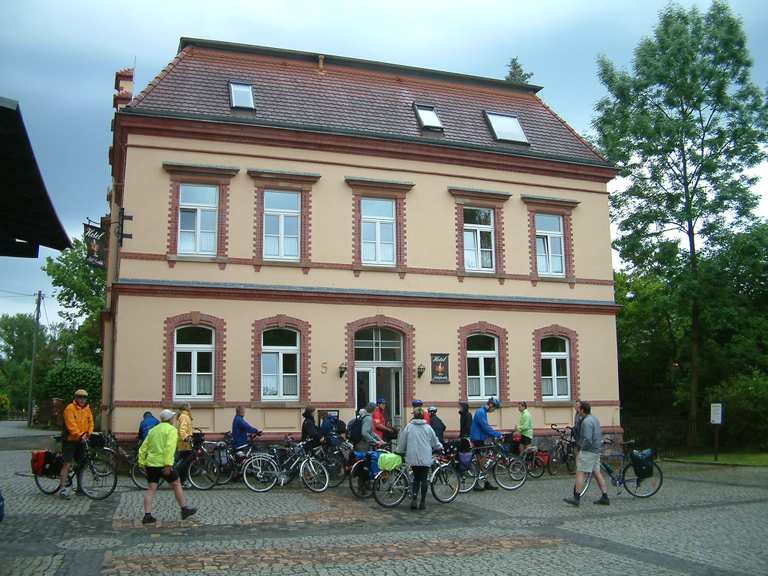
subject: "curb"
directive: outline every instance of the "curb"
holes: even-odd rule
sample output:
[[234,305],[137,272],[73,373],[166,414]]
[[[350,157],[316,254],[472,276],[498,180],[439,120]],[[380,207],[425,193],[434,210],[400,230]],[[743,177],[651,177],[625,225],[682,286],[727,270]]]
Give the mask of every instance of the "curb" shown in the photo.
[[705,466],[724,466],[735,467],[758,468],[764,468],[768,467],[768,466],[764,465],[756,464],[742,464],[718,462],[711,462],[693,461],[678,459],[665,458],[661,461],[668,462],[696,465]]

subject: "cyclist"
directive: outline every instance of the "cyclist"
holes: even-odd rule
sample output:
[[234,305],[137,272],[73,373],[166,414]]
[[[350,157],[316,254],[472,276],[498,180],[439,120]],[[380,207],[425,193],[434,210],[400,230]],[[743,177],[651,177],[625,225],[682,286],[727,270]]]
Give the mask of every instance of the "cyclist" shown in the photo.
[[64,432],[62,440],[62,447],[63,465],[61,470],[59,486],[59,495],[67,500],[70,496],[70,491],[66,486],[68,474],[73,460],[79,464],[84,458],[84,443],[94,430],[94,422],[92,413],[88,404],[88,392],[83,389],[77,389],[74,395],[74,399],[63,411],[64,425]]
[[188,470],[193,458],[193,453],[191,441],[193,430],[191,407],[191,403],[185,403],[180,410],[178,414],[176,426],[178,432],[177,445],[177,449],[178,453],[177,460],[178,473],[186,487],[189,487],[186,479],[188,478]]
[[464,439],[469,438],[471,430],[472,424],[473,416],[469,409],[469,404],[466,402],[460,402],[459,404],[460,408],[459,412],[460,418],[460,439]]
[[443,422],[437,415],[438,408],[434,406],[429,406],[428,413],[430,417],[430,425],[434,431],[440,443],[443,444],[444,442],[444,434],[446,429],[446,425]]
[[532,418],[527,408],[527,402],[521,400],[518,404],[518,408],[520,415],[518,424],[514,429],[520,433],[519,450],[521,454],[532,442],[533,438],[533,423]]
[[150,411],[146,411],[143,416],[143,418],[139,426],[138,434],[138,438],[139,444],[145,439],[150,429],[159,423],[159,420],[153,416],[153,415]]
[[[422,408],[423,410],[423,402],[419,399],[415,399],[413,400],[412,401],[412,407],[413,409],[418,408]],[[428,412],[424,411],[424,419],[427,424],[430,424],[431,420],[430,414]]]
[[245,412],[245,406],[238,406],[232,424],[232,437],[231,441],[233,450],[236,451],[248,445],[248,434],[262,435],[262,431],[250,425],[244,418]]
[[391,427],[387,425],[386,412],[385,410],[386,402],[385,398],[378,398],[376,410],[372,414],[374,432],[380,437],[385,440],[391,440],[395,435],[395,430]]
[[[442,445],[430,425],[425,424],[424,416],[425,412],[421,406],[413,409],[413,418],[403,431],[399,438],[398,451],[404,453],[406,462],[411,468],[413,475],[413,483],[411,509],[424,510],[427,487],[427,478],[433,459],[432,455],[433,451],[442,449]],[[417,496],[421,497],[417,506]]]
[[304,419],[302,424],[301,437],[301,442],[308,442],[309,447],[315,447],[323,441],[318,426],[316,425],[314,417],[315,413],[315,408],[312,406],[307,406],[302,415]]
[[[501,433],[495,430],[488,424],[487,414],[494,411],[500,407],[500,402],[496,399],[492,397],[487,400],[486,404],[478,409],[474,415],[471,428],[470,437],[473,447],[478,448],[487,445],[489,439],[498,438],[502,437]],[[474,490],[478,491],[485,490],[497,490],[497,487],[490,483],[489,479],[486,477],[484,488],[478,482],[475,486]],[[478,452],[477,460],[481,470],[485,469],[485,457],[483,457],[481,452]]]
[[182,521],[194,514],[198,510],[188,507],[177,471],[173,467],[178,437],[178,433],[173,424],[176,415],[173,411],[166,409],[160,413],[160,423],[152,428],[139,449],[139,464],[145,468],[148,484],[148,488],[144,496],[144,516],[142,520],[143,524],[155,524],[156,520],[152,515],[152,505],[154,496],[161,476],[172,486],[176,500],[180,507]]
[[600,424],[597,418],[591,414],[591,404],[582,400],[579,404],[580,423],[579,428],[579,436],[576,440],[579,448],[576,460],[576,476],[573,497],[563,499],[567,503],[578,507],[580,503],[580,495],[584,486],[585,474],[591,472],[594,476],[602,493],[601,499],[595,500],[593,504],[606,505],[610,504],[605,480],[600,469],[600,453],[602,446],[602,433]]

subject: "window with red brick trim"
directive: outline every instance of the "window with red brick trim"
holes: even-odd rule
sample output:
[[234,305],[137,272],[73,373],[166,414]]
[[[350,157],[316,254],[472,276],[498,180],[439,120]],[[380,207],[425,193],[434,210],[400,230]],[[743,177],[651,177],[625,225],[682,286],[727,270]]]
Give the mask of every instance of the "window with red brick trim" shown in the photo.
[[485,322],[479,322],[458,328],[459,363],[459,376],[460,396],[463,401],[485,399],[492,395],[504,401],[509,401],[509,394],[507,377],[508,369],[508,359],[507,350],[508,336],[505,328]]
[[522,200],[527,204],[528,212],[530,279],[534,284],[540,280],[555,279],[566,279],[572,286],[575,281],[574,247],[572,223],[572,211],[578,205],[577,201],[523,195]]
[[538,401],[579,401],[580,384],[578,335],[575,331],[559,325],[551,325],[546,327],[533,331],[534,364],[534,398]]
[[309,322],[283,315],[279,315],[254,321],[252,331],[252,369],[251,400],[256,401],[309,401],[310,383],[311,329]]

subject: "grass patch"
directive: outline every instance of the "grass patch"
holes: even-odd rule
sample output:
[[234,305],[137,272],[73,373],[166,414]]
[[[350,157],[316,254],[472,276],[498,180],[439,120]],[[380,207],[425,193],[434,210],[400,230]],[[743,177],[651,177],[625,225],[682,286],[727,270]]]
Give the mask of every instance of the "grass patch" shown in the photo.
[[[753,465],[751,466],[768,466],[768,453],[750,452],[742,453],[719,453],[717,463],[724,464]],[[710,454],[701,454],[677,457],[676,459],[684,461],[708,463],[709,462],[715,463],[714,456],[711,452]]]

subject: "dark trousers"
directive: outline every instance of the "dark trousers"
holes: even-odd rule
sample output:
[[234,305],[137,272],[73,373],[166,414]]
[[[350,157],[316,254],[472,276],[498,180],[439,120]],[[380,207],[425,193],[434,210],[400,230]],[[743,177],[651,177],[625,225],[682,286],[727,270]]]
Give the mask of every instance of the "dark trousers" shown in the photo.
[[424,501],[426,496],[428,480],[427,480],[430,467],[428,466],[412,466],[411,468],[413,475],[413,484],[412,497],[414,500],[420,495],[422,501]]
[[179,478],[181,479],[182,483],[188,481],[188,473],[190,465],[193,459],[194,454],[193,450],[178,451],[175,467]]

